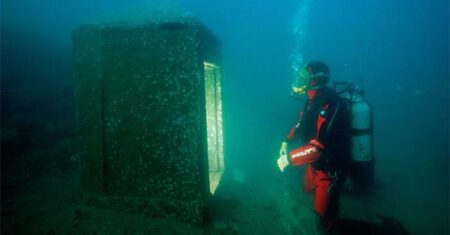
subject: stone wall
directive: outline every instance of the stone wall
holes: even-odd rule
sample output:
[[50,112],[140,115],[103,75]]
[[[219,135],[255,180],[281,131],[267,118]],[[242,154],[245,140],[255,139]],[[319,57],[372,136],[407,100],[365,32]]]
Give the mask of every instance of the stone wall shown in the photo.
[[165,217],[176,217],[184,221],[195,222],[203,222],[209,197],[208,166],[206,134],[204,67],[203,62],[210,61],[219,64],[219,43],[194,17],[187,15],[173,17],[145,18],[140,22],[113,21],[81,25],[73,34],[75,65],[77,84],[76,88],[79,130],[79,152],[81,160],[82,184],[86,191],[86,197],[91,204],[130,210]]

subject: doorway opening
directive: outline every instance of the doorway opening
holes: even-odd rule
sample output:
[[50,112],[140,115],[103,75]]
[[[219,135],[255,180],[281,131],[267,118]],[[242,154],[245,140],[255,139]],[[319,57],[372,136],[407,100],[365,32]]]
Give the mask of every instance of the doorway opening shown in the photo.
[[204,62],[205,89],[206,107],[207,135],[208,160],[210,192],[214,194],[221,179],[224,171],[224,162],[223,139],[222,109],[221,82],[221,76],[220,67],[212,63]]

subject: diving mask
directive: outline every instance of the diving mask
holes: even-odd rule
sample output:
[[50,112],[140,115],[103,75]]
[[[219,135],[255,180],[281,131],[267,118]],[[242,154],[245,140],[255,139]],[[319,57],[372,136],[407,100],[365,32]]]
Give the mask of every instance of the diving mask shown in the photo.
[[310,74],[306,68],[307,67],[303,67],[299,72],[298,70],[298,76],[296,76],[292,85],[292,94],[296,96],[302,95],[306,94],[307,91],[319,88],[321,86],[314,82],[314,80],[321,77],[328,77],[329,75],[325,73],[321,72],[311,75]]

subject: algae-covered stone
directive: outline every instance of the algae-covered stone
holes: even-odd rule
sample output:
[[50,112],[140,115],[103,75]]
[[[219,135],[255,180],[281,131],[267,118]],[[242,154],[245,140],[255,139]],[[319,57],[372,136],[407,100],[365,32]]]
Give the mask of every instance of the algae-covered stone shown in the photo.
[[[209,196],[204,73],[204,62],[219,64],[219,43],[211,33],[193,16],[178,10],[169,10],[159,7],[154,9],[141,8],[80,26],[73,34],[77,87],[78,117],[80,141],[79,148],[82,172],[82,184],[87,191],[91,192],[90,201],[106,201],[105,206],[133,208],[133,211],[164,211],[156,214],[163,216],[175,215],[185,221],[199,222],[203,220],[203,214]],[[97,195],[102,200],[92,200]]]

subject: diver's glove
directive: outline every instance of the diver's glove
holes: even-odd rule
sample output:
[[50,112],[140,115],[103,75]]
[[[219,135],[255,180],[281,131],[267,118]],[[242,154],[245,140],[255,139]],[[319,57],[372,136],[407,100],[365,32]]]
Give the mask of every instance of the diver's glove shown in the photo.
[[280,148],[279,154],[280,156],[287,155],[287,151],[288,143],[285,141],[283,141]]
[[283,172],[285,168],[289,165],[288,156],[289,155],[285,154],[283,155],[282,155],[278,158],[277,163],[279,168],[281,172]]

